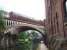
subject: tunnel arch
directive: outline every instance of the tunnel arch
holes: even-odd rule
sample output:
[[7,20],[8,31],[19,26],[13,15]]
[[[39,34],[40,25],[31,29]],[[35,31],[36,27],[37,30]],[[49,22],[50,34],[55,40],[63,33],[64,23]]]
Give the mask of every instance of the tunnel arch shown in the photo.
[[17,33],[23,32],[29,30],[34,30],[39,32],[43,37],[44,44],[47,46],[47,42],[48,44],[47,39],[47,35],[44,31],[44,33],[37,29],[33,27],[25,26],[18,26],[20,27],[16,27]]

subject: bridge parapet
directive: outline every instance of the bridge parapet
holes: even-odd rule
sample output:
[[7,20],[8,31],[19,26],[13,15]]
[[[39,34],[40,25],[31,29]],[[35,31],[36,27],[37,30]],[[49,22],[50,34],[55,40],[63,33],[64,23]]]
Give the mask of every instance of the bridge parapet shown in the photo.
[[26,26],[29,27],[34,28],[41,31],[43,34],[44,32],[44,26],[40,25],[30,24],[32,23],[27,23],[16,21],[5,19],[6,23],[6,27],[7,27],[5,31],[6,32],[13,30],[13,28],[22,27]]

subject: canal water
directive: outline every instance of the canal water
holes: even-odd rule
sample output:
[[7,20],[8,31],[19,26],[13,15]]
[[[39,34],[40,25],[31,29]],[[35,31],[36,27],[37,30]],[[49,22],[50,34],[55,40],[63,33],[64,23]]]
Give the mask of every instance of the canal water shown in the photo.
[[1,43],[0,50],[48,50],[46,46],[43,42],[43,38],[41,34],[38,33],[40,32],[36,32],[34,31],[30,33],[28,32],[21,32],[18,36],[9,34],[9,33],[5,35],[4,36],[1,41]]
[[44,43],[43,42],[42,40],[41,43],[40,42],[38,47],[37,50],[48,50],[48,49]]

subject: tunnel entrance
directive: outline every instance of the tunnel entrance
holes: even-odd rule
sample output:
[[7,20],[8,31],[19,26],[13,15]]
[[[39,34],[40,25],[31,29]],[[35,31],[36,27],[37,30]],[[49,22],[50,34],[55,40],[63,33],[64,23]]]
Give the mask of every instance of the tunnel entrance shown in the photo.
[[25,50],[36,50],[38,46],[38,45],[42,39],[42,35],[37,31],[33,30],[27,30],[23,32],[20,32],[18,37],[17,44],[19,44],[15,47],[20,47],[17,49],[22,50],[20,49]]
[[[44,39],[43,35],[39,32],[35,30],[25,30],[27,31],[20,32],[18,36],[18,38],[16,42],[16,48],[19,50],[42,50],[41,47],[41,42],[42,44],[42,45],[47,46],[44,44]],[[46,47],[46,48],[47,48],[48,47]]]

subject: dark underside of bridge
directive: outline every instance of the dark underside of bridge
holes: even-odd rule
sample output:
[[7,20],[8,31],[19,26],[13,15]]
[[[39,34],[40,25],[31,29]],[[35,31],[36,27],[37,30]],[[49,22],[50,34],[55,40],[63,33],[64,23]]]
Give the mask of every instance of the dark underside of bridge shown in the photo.
[[37,30],[35,29],[30,27],[24,26],[23,27],[19,27],[17,28],[18,32],[20,32],[28,30]]

